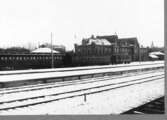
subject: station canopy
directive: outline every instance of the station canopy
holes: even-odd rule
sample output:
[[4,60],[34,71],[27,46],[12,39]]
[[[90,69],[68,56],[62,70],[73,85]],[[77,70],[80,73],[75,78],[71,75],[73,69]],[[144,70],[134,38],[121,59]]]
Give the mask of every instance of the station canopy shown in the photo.
[[[51,49],[49,48],[40,48],[33,50],[32,53],[51,53]],[[53,53],[61,53],[59,51],[53,50]]]

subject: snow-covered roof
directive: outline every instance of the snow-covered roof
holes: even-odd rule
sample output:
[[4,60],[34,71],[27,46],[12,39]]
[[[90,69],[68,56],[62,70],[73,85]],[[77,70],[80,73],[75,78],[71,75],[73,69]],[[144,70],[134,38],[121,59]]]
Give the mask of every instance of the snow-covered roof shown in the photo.
[[149,54],[149,57],[154,58],[158,58],[158,56],[151,54]]
[[160,58],[158,57],[165,54],[159,51],[155,51],[157,52],[151,52],[149,53],[149,57],[154,58]]
[[155,52],[151,52],[150,54],[155,55],[163,55],[165,54],[159,51]]
[[97,45],[111,45],[111,44],[108,40],[104,39],[89,39],[89,42],[86,44],[91,45],[93,43],[95,43]]
[[[51,53],[51,49],[49,48],[39,48],[33,51],[31,52],[34,53]],[[53,50],[53,53],[60,53],[60,52]]]

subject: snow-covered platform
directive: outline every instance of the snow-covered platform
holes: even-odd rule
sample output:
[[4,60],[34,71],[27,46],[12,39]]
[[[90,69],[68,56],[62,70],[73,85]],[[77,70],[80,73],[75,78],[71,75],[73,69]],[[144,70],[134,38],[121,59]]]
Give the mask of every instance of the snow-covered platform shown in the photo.
[[124,64],[108,65],[99,65],[89,66],[75,67],[59,68],[55,68],[49,69],[51,68],[47,69],[37,69],[31,70],[33,69],[25,70],[18,70],[4,71],[0,71],[0,76],[3,75],[9,75],[20,74],[24,74],[28,73],[26,74],[34,73],[38,73],[53,72],[67,71],[78,70],[93,69],[103,68],[108,67],[118,67],[125,66],[138,65],[153,64],[161,63],[164,64],[164,61],[146,61],[142,62],[132,62],[129,64]]
[[[74,70],[60,71],[40,73],[19,74],[9,75],[1,75],[0,83],[0,87],[12,87],[25,85],[41,83],[56,82],[61,81],[65,81],[81,79],[86,78],[91,78],[99,76],[114,75],[119,75],[130,72],[144,71],[156,69],[162,68],[164,67],[164,63],[162,60],[161,62],[157,61],[159,62],[155,62],[152,64],[148,64],[132,65],[120,67],[121,66],[114,67],[110,67],[106,68],[106,67],[103,68],[102,66],[95,69],[89,69],[77,70],[79,69]],[[71,69],[73,69],[72,67]]]

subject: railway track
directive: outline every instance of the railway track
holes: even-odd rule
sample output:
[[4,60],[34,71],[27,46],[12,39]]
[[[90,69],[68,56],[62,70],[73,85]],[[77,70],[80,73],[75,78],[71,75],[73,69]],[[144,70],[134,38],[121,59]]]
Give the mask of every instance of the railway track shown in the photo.
[[155,72],[158,70],[152,70],[154,71],[149,71],[138,73],[139,74],[133,73],[128,73],[124,75],[120,76],[110,76],[98,77],[95,79],[86,79],[71,81],[58,82],[54,83],[41,84],[37,85],[33,85],[20,87],[10,88],[0,89],[0,95],[15,93],[21,92],[32,91],[46,89],[48,89],[56,87],[61,87],[70,85],[81,84],[91,83],[101,81],[108,81],[108,80],[121,78],[128,77],[133,75],[134,76],[142,74],[150,74]]
[[127,78],[131,78],[129,77],[123,77],[128,79],[127,80],[121,81],[121,78],[117,79],[115,82],[107,83],[102,85],[98,85],[91,87],[93,86],[86,85],[87,87],[84,86],[82,89],[82,87],[78,89],[74,89],[69,91],[64,91],[60,90],[63,92],[57,91],[57,93],[54,92],[56,91],[51,92],[47,92],[47,94],[31,97],[26,97],[24,98],[11,100],[3,101],[0,102],[0,111],[10,110],[13,109],[20,108],[37,105],[39,104],[48,103],[50,102],[59,100],[64,99],[80,96],[81,96],[98,93],[101,92],[112,90],[120,88],[129,86],[134,85],[150,82],[160,80],[164,80],[164,74],[163,72],[152,75],[146,75],[148,76],[138,75],[143,77],[138,77],[134,79],[134,78],[130,80]]

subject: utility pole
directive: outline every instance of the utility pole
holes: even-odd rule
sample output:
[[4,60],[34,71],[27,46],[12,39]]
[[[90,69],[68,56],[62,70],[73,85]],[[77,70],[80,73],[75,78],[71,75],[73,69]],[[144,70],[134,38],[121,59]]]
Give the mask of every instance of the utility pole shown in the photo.
[[53,47],[52,43],[53,45],[52,40],[52,31],[51,34],[51,60],[52,58],[51,63],[51,68],[54,68],[54,59],[53,56],[54,58],[53,53]]

